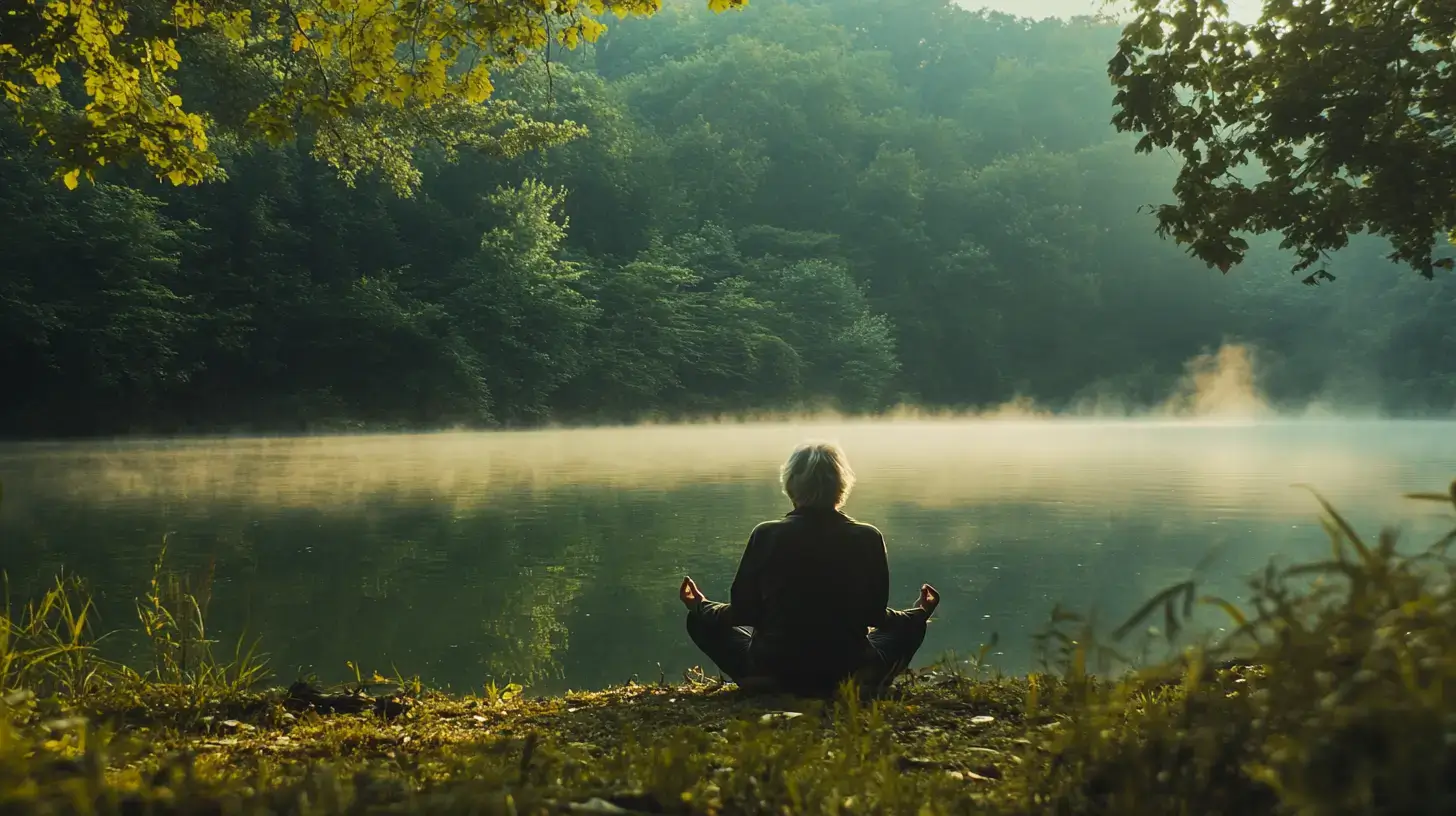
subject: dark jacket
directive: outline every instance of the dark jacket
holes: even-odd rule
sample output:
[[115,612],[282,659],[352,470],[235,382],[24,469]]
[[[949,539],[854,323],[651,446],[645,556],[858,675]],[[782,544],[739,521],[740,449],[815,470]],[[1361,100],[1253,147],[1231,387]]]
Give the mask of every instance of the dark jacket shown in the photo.
[[834,510],[803,508],[790,512],[784,519],[761,523],[752,532],[732,586],[730,603],[703,602],[700,612],[728,625],[753,628],[750,652],[754,664],[791,683],[833,683],[863,665],[868,651],[867,629],[913,623],[925,618],[924,610],[897,611],[889,608],[889,575],[885,540],[879,530]]

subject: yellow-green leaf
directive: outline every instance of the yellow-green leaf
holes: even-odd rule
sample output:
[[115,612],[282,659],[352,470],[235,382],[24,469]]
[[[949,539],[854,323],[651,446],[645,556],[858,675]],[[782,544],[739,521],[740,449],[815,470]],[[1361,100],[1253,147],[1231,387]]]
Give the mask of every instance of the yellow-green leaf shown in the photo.
[[584,18],[581,23],[582,36],[588,42],[595,43],[607,29],[605,25],[594,19],[588,18]]
[[41,66],[36,68],[32,69],[32,73],[38,85],[48,88],[54,88],[60,83],[61,77],[59,73],[54,67],[48,66]]

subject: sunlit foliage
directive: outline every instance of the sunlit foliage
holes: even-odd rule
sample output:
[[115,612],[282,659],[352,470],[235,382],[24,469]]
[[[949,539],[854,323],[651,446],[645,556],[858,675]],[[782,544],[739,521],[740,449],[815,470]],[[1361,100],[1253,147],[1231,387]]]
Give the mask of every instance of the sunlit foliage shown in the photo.
[[[417,179],[410,173],[409,149],[427,139],[451,146],[490,139],[507,114],[484,104],[494,94],[494,76],[554,47],[569,49],[597,40],[607,28],[601,18],[652,15],[661,0],[406,0],[143,0],[15,0],[0,7],[0,93],[26,128],[60,159],[59,174],[69,188],[107,163],[136,159],[175,185],[192,184],[215,175],[219,169],[209,117],[179,92],[178,74],[196,51],[210,52],[213,65],[225,64],[224,83],[247,86],[234,100],[242,104],[246,132],[280,144],[304,132],[318,134],[317,151],[348,176],[361,168],[379,168],[405,188]],[[550,142],[556,135],[538,126],[497,143],[509,155],[524,146]],[[708,0],[714,12],[744,6],[747,0]]]

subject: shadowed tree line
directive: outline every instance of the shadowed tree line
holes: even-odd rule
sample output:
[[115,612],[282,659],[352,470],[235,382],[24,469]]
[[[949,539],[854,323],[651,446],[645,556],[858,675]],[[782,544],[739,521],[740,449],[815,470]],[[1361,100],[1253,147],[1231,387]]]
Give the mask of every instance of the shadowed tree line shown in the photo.
[[[401,197],[396,179],[363,172],[347,185],[309,132],[278,146],[219,135],[211,146],[227,179],[182,188],[158,183],[145,168],[101,168],[74,192],[56,181],[57,161],[12,120],[0,124],[0,377],[0,428],[13,435],[78,435],[135,431],[521,424],[819,407],[868,412],[907,402],[940,407],[991,406],[1022,394],[1056,407],[1109,397],[1132,405],[1156,403],[1174,387],[1189,358],[1231,340],[1258,348],[1264,387],[1277,402],[1323,400],[1415,413],[1448,411],[1456,401],[1456,335],[1448,318],[1456,293],[1450,274],[1429,282],[1387,261],[1387,243],[1359,237],[1329,262],[1335,285],[1303,287],[1276,235],[1251,238],[1247,260],[1227,277],[1210,272],[1154,233],[1155,219],[1138,208],[1167,199],[1180,167],[1167,155],[1139,156],[1115,129],[1107,64],[1122,30],[1089,20],[1036,22],[961,9],[941,0],[764,1],[741,13],[714,16],[695,2],[616,24],[599,42],[496,76],[495,104],[527,113],[541,150],[421,148],[418,190]],[[178,92],[205,110],[226,111],[238,80],[201,43],[185,44]]]

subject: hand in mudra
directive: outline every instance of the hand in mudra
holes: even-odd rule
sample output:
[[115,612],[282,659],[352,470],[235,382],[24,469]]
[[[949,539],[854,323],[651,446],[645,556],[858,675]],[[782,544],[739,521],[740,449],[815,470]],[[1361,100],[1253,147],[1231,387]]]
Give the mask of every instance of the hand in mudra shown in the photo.
[[690,577],[685,576],[680,587],[680,599],[686,608],[691,610],[706,598],[705,597],[694,582]]
[[915,606],[924,610],[927,617],[934,613],[940,602],[940,595],[937,590],[928,584],[922,584],[919,598]]

